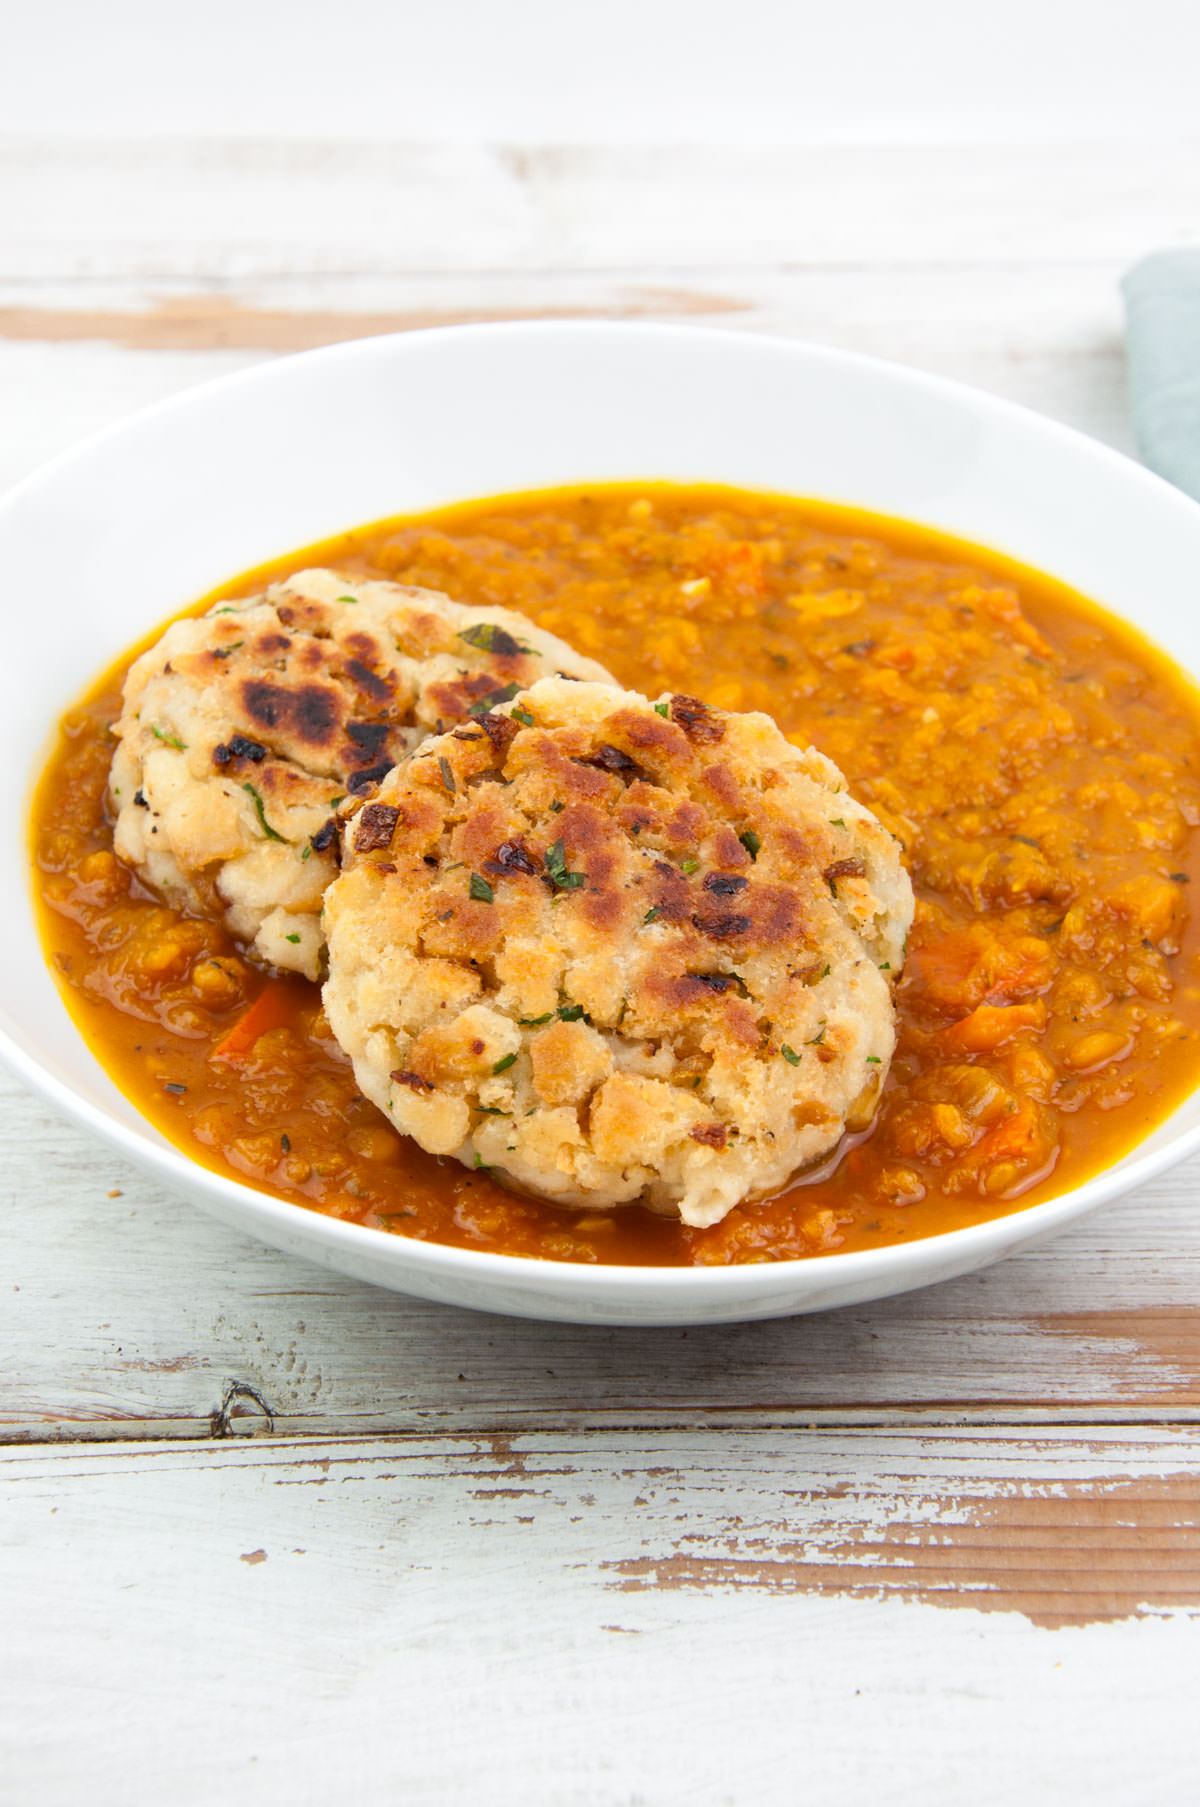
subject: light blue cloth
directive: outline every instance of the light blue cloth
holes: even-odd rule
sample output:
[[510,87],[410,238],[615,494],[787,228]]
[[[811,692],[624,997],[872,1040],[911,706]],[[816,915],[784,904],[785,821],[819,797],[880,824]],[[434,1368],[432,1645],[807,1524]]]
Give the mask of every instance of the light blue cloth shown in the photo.
[[1200,501],[1200,248],[1156,252],[1135,265],[1122,280],[1127,320],[1127,342],[1131,407],[1141,456],[1149,467]]

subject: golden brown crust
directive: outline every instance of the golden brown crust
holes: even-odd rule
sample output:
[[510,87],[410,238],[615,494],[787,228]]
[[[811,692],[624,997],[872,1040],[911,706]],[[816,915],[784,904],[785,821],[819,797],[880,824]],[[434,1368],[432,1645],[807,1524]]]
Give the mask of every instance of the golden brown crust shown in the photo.
[[240,603],[218,605],[205,616],[177,622],[130,668],[110,786],[118,812],[116,848],[158,891],[219,915],[272,963],[318,977],[323,948],[318,918],[324,889],[337,870],[333,812],[345,798],[368,798],[395,763],[428,734],[471,715],[483,699],[510,696],[549,669],[569,668],[594,679],[608,674],[520,617],[501,610],[469,608],[439,594],[388,583],[357,583],[330,571],[306,571]]
[[[344,872],[326,899],[331,961],[325,1008],[366,1092],[424,1145],[503,1169],[519,1185],[573,1203],[645,1198],[694,1222],[713,1222],[741,1197],[776,1184],[835,1142],[847,1109],[892,1056],[891,978],[898,972],[913,901],[892,837],[845,792],[839,773],[820,755],[792,747],[765,716],[730,716],[685,697],[654,705],[630,693],[547,678],[506,706],[512,733],[490,728],[491,717],[428,741],[397,768],[347,830]],[[395,1071],[418,1075],[430,1091],[391,1081]]]

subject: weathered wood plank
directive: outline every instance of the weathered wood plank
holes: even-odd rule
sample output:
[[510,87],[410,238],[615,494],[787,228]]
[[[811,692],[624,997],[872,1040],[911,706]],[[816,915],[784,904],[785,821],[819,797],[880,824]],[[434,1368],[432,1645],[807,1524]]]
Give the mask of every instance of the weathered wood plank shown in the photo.
[[902,1807],[953,1799],[1012,1800],[1180,1801],[1190,1797],[1200,1745],[1193,1695],[1200,1586],[1200,1446],[1177,1433],[889,1436],[795,1432],[336,1442],[318,1450],[285,1442],[4,1452],[0,1563],[6,1606],[0,1687],[23,1711],[8,1717],[3,1797],[125,1803],[135,1774],[177,1802],[317,1800],[353,1787],[368,1798],[570,1803],[883,1799]]
[[[1199,1163],[1193,1163],[1047,1246],[953,1283],[871,1306],[795,1320],[689,1332],[581,1329],[466,1313],[365,1287],[256,1244],[157,1189],[6,1078],[0,1084],[0,1169],[4,1174],[6,1299],[0,1314],[0,1435],[12,1438],[204,1435],[233,1381],[256,1391],[281,1431],[327,1434],[436,1426],[478,1428],[632,1423],[850,1421],[888,1417],[1021,1419],[1033,1412],[1123,1423],[1143,1414],[1200,1419]],[[247,1395],[244,1424],[262,1416]]]
[[70,280],[106,273],[152,283],[175,278],[206,288],[212,276],[243,282],[299,271],[326,275],[404,270],[688,269],[712,265],[715,246],[725,268],[869,266],[881,280],[894,266],[1000,267],[1018,261],[1130,260],[1156,245],[1189,239],[1200,204],[1200,163],[1195,140],[1021,146],[984,144],[636,147],[159,140],[123,143],[13,137],[0,142],[0,280]]
[[151,300],[130,285],[88,280],[72,284],[0,285],[0,491],[85,435],[190,384],[242,368],[268,355],[366,331],[517,317],[639,317],[775,333],[914,364],[1031,405],[1125,450],[1131,449],[1117,288],[1119,264],[1053,270],[1032,264],[1006,273],[962,270],[738,272],[712,266],[680,286],[659,270],[618,277],[564,271],[479,277],[449,274],[335,279],[299,276],[250,288],[224,280],[219,293],[198,296],[157,284]]

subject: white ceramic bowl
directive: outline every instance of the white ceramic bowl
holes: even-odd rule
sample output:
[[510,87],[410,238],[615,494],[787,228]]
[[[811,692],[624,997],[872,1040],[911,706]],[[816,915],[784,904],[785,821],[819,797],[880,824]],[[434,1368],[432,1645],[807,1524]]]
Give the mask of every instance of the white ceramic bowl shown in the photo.
[[1054,575],[1137,624],[1193,673],[1200,668],[1200,507],[1115,453],[1030,413],[941,380],[845,354],[732,333],[641,326],[532,324],[436,331],[361,341],[279,361],[184,394],[83,445],[20,486],[0,508],[0,581],[7,606],[0,763],[9,776],[0,801],[0,894],[6,900],[0,1049],[29,1084],[171,1188],[261,1239],[371,1282],[434,1299],[518,1315],[607,1324],[691,1324],[783,1315],[869,1300],[956,1275],[1029,1245],[1200,1147],[1200,1094],[1110,1170],[1054,1200],[993,1222],[904,1246],[798,1262],[700,1270],[571,1266],[430,1245],[324,1218],[197,1167],[163,1139],[122,1096],[82,1043],[43,961],[32,914],[25,848],[29,792],[60,711],[116,654],[170,614],[236,573],[351,526],[472,496],[601,479],[710,480],[851,504],[943,529]]

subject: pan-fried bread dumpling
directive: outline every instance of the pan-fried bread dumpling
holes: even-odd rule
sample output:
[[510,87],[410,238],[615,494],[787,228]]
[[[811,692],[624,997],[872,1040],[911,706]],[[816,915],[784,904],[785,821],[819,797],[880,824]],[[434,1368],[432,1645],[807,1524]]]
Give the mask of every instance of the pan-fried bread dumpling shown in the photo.
[[574,1207],[642,1200],[697,1227],[717,1222],[740,1200],[774,1190],[870,1118],[894,1049],[893,993],[914,904],[895,840],[847,791],[839,770],[818,752],[794,748],[766,715],[728,714],[678,693],[655,704],[634,693],[547,678],[504,707],[431,739],[402,761],[344,828],[343,870],[325,898],[330,973],[324,989],[325,1012],[364,1093],[427,1150],[493,1169],[518,1188]]
[[459,604],[442,594],[385,582],[360,582],[323,570],[309,570],[270,586],[266,592],[175,623],[130,667],[109,783],[116,818],[115,849],[153,888],[180,905],[223,916],[232,931],[273,964],[317,978],[324,954],[319,914],[325,889],[336,873],[338,846],[333,811],[343,799],[368,794],[402,755],[432,732],[506,699],[547,671],[607,682],[605,670],[512,611]]

